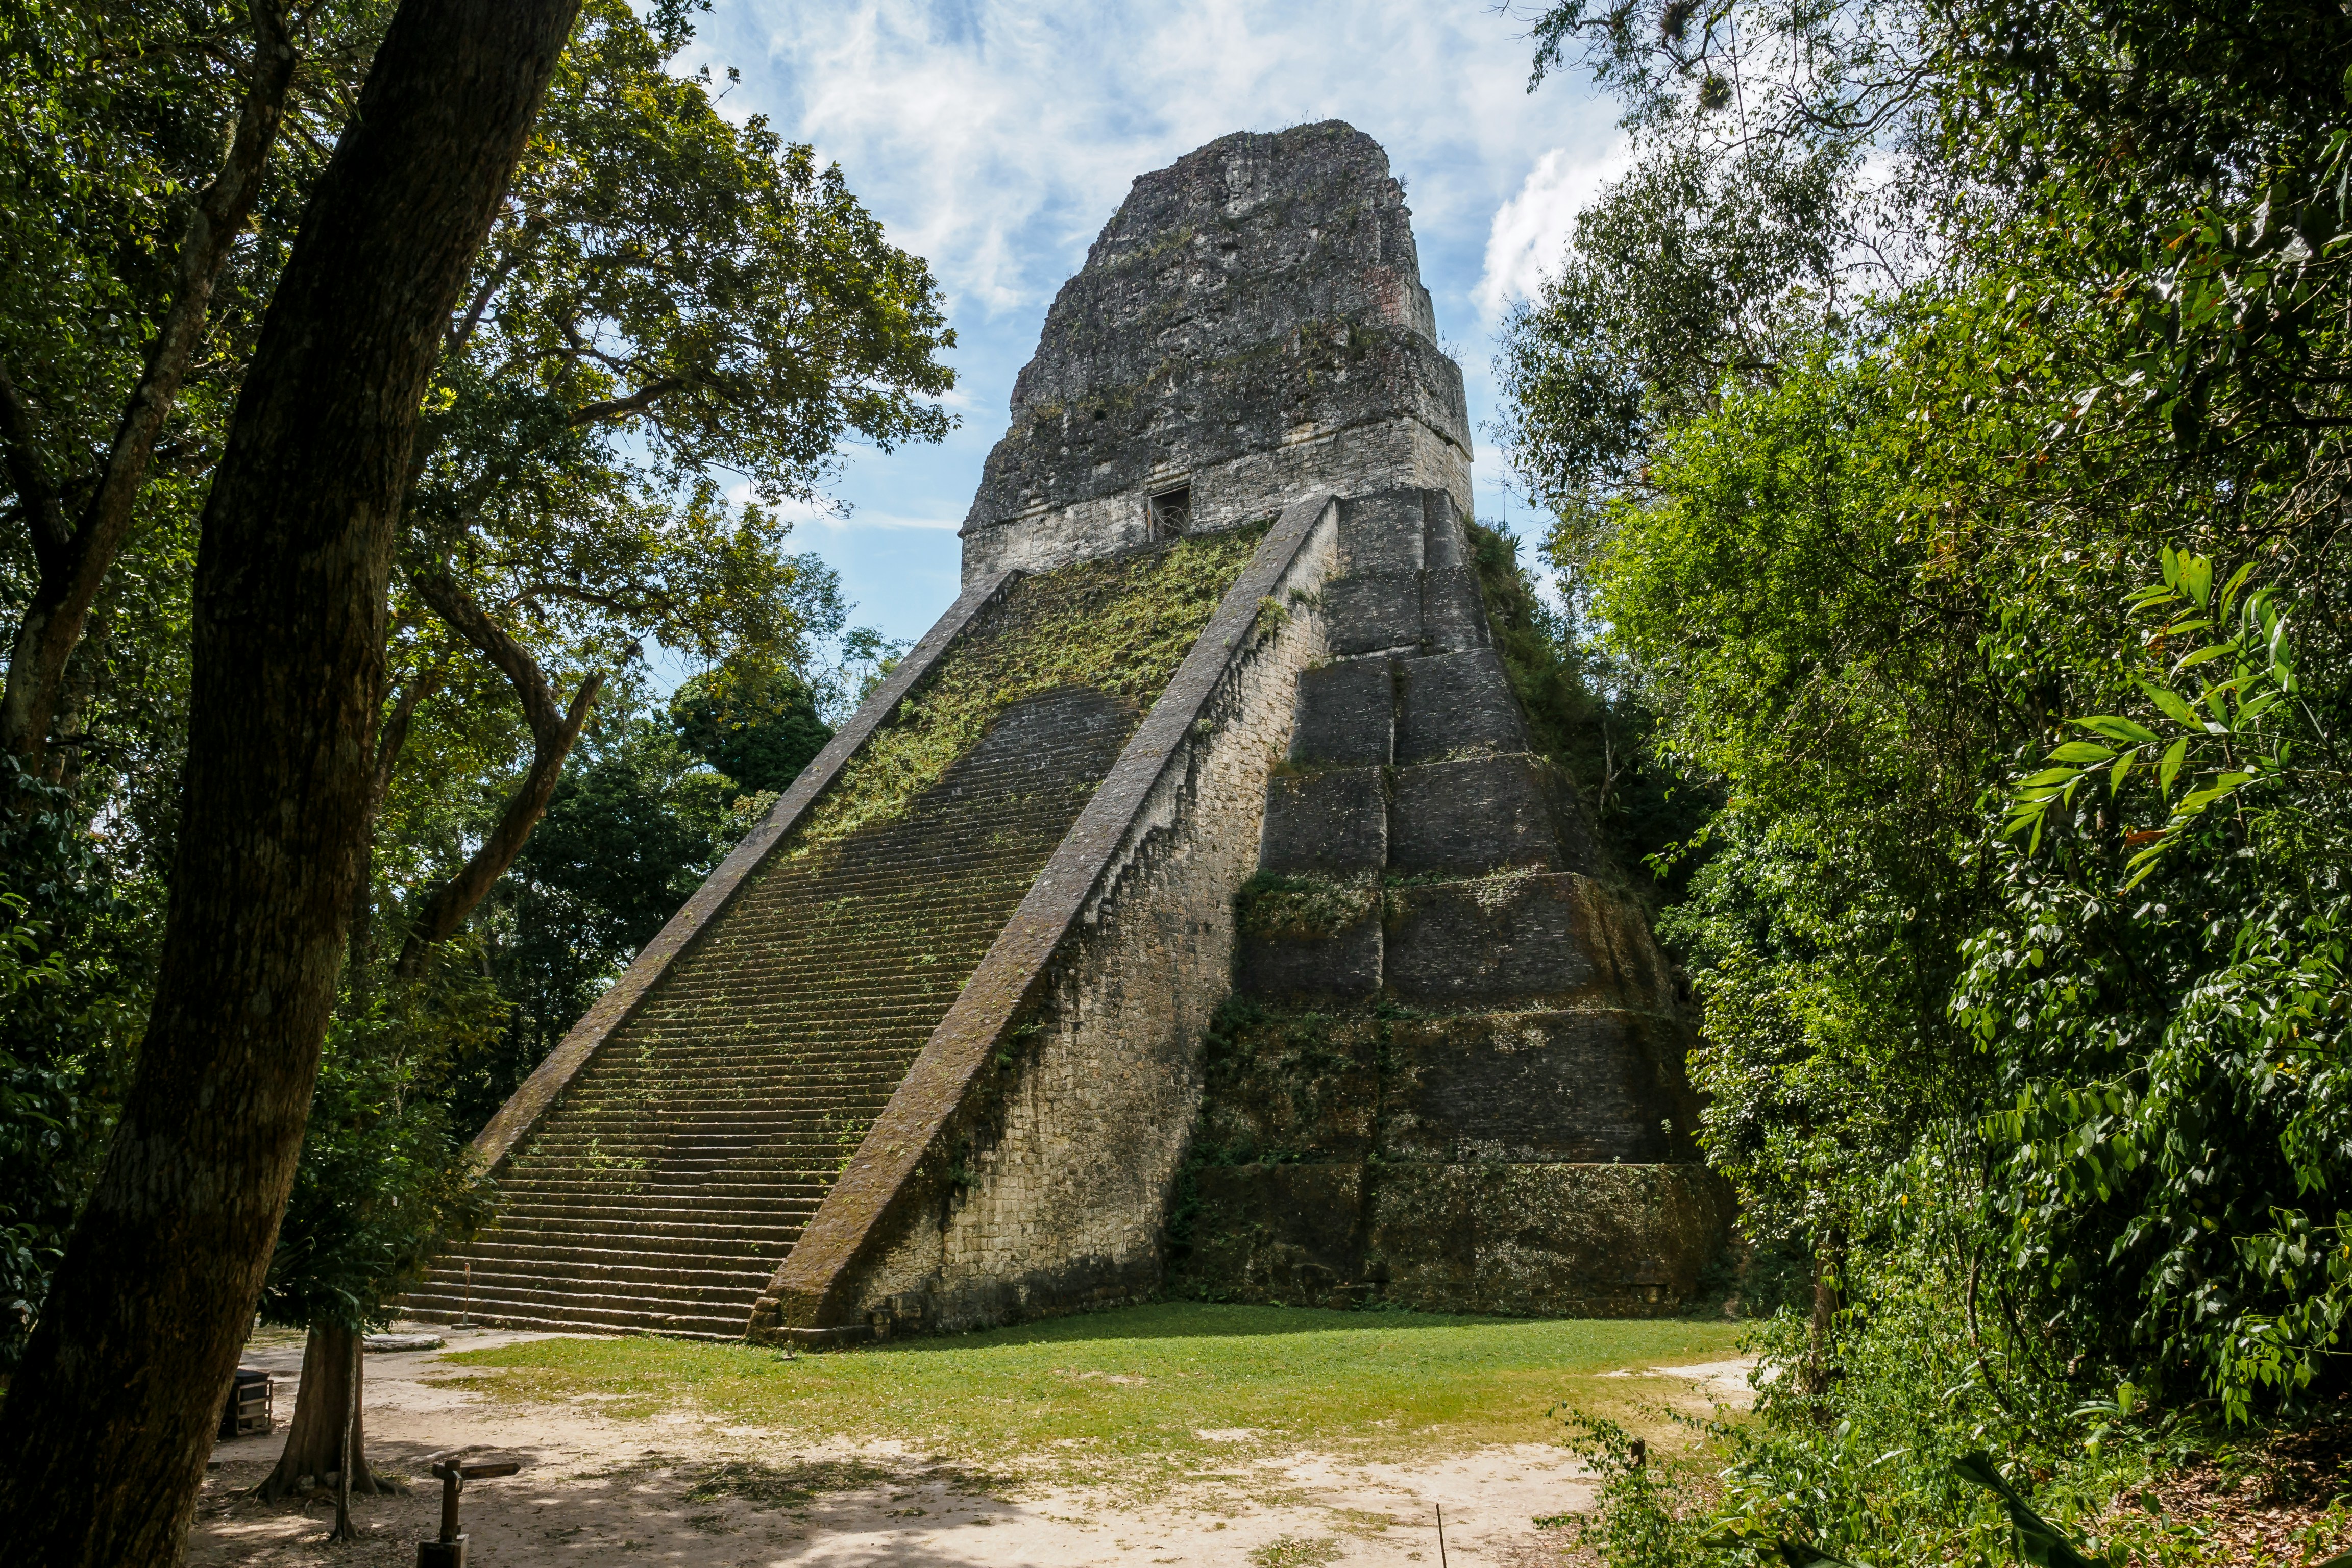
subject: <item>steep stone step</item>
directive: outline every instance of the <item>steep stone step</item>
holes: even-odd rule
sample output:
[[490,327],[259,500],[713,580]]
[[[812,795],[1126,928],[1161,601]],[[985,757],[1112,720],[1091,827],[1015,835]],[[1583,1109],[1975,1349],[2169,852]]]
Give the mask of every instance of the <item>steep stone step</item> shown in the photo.
[[724,1337],[740,1335],[756,1297],[1126,741],[1140,709],[1088,690],[1067,688],[1015,706],[901,816],[801,856],[786,850],[750,874],[723,914],[667,970],[579,1075],[505,1171],[499,1225],[436,1262],[433,1276],[402,1303],[412,1315],[553,1327]]
[[531,1298],[474,1297],[470,1303],[458,1298],[415,1298],[415,1316],[425,1321],[454,1321],[462,1315],[475,1323],[532,1330],[654,1334],[711,1341],[740,1339],[750,1303],[738,1314],[730,1302],[706,1306],[653,1300],[640,1302],[625,1298],[595,1298],[544,1293]]

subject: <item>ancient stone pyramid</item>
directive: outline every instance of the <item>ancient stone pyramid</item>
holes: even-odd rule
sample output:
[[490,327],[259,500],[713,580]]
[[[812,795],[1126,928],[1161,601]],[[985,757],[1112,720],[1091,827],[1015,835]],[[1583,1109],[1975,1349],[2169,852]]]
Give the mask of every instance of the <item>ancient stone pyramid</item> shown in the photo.
[[1468,531],[1470,442],[1458,369],[1440,351],[1401,189],[1370,138],[1333,122],[1220,140],[1139,180],[1053,306],[965,524],[963,595],[478,1138],[503,1198],[498,1226],[440,1262],[404,1307],[421,1317],[818,1342],[982,1325],[1184,1289],[1230,1297],[1514,1311],[1653,1311],[1688,1294],[1725,1222],[1720,1197],[1690,1157],[1684,1022],[1638,908],[1614,892],[1570,791],[1538,756],[1489,632]]

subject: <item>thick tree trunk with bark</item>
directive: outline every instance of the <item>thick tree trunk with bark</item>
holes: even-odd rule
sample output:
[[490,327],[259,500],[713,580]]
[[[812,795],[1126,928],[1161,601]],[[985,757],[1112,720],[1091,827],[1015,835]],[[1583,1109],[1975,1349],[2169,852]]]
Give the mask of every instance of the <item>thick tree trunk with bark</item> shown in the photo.
[[308,1335],[295,1407],[279,1463],[256,1491],[269,1500],[326,1484],[342,1467],[344,1411],[352,1410],[350,1489],[355,1495],[388,1494],[394,1489],[375,1478],[365,1458],[363,1358],[360,1353],[360,1335],[337,1324],[312,1326]]
[[293,1176],[349,917],[371,784],[391,557],[422,393],[472,257],[483,239],[576,12],[577,0],[406,0],[391,24],[351,123],[320,181],[266,321],[206,506],[194,581],[194,674],[181,836],[156,993],[137,1078],[0,1418],[0,1510],[12,1558],[53,1568],[169,1564],[178,1559],[232,1370],[244,1342]]
[[44,773],[49,732],[62,698],[68,664],[82,635],[91,605],[129,531],[136,500],[186,372],[204,334],[212,290],[256,202],[297,63],[283,0],[253,0],[254,52],[238,119],[223,167],[192,206],[178,254],[174,293],[125,408],[97,488],[70,527],[61,495],[41,459],[37,418],[23,395],[0,371],[0,442],[32,528],[37,581],[13,638],[5,689],[0,689],[0,749],[15,753],[29,773]]

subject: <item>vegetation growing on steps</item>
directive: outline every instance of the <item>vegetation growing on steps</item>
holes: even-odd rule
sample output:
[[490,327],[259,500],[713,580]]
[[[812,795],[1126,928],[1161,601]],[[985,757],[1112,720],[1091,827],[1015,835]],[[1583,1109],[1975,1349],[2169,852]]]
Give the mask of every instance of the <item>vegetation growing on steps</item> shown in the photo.
[[1194,1165],[1296,1162],[1348,1143],[1370,1144],[1383,1077],[1394,1068],[1391,1024],[1400,1010],[1392,1006],[1278,1012],[1238,995],[1221,1004],[1204,1037],[1202,1103],[1189,1157]]
[[1358,923],[1374,906],[1378,890],[1367,881],[1343,882],[1324,879],[1261,871],[1250,877],[1235,898],[1237,928],[1242,934],[1295,940],[1334,936]]
[[1086,687],[1148,707],[1162,690],[1263,536],[1262,527],[1183,539],[1163,549],[1075,563],[1015,583],[993,613],[992,629],[971,631],[847,764],[797,831],[791,853],[799,857],[868,826],[896,819],[978,741],[992,721],[1020,701],[1063,687]]

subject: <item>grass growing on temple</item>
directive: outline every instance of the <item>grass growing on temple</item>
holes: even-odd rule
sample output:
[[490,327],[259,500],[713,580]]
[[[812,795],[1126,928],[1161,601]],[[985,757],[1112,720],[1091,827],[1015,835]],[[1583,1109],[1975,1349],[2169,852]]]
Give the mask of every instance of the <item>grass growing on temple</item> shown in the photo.
[[681,1409],[795,1435],[852,1442],[889,1439],[922,1447],[940,1459],[1105,1480],[1220,1466],[1307,1448],[1375,1460],[1507,1443],[1556,1443],[1559,1426],[1547,1413],[1561,1402],[1629,1420],[1656,1419],[1663,1400],[1702,1408],[1675,1380],[1603,1374],[1718,1362],[1735,1354],[1739,1325],[1701,1321],[1516,1320],[1169,1302],[994,1331],[790,1359],[770,1348],[647,1339],[551,1339],[451,1355],[451,1363],[503,1370],[482,1380],[483,1392],[515,1400],[595,1399],[602,1413],[622,1419]]

